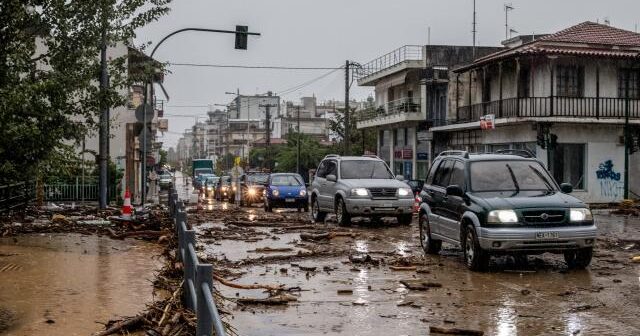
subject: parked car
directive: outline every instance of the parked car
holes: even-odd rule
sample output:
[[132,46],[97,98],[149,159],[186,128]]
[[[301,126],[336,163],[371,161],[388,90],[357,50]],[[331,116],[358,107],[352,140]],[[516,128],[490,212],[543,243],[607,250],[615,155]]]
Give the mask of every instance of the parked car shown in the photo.
[[597,229],[590,211],[585,203],[569,195],[573,189],[571,185],[564,183],[559,186],[542,164],[531,155],[525,153],[513,154],[471,154],[459,151],[448,151],[442,153],[434,160],[425,183],[419,217],[420,240],[425,253],[438,254],[443,242],[462,246],[465,262],[469,269],[478,271],[487,269],[491,255],[510,254],[520,257],[547,252],[562,254],[569,268],[585,268],[590,264],[597,233]]
[[170,189],[173,185],[173,179],[172,175],[166,173],[159,176],[159,185],[161,189]]
[[215,192],[215,199],[219,201],[227,200],[232,203],[236,202],[235,201],[235,195],[236,187],[232,185],[231,176],[223,176],[218,180]]
[[417,194],[421,192],[424,184],[424,181],[420,180],[406,180],[405,183],[407,183],[412,190],[414,194]]
[[263,195],[265,188],[265,186],[268,181],[269,177],[269,173],[257,172],[249,172],[242,176],[241,177],[241,184],[242,196],[240,205],[250,205],[255,203],[259,203],[263,202]]
[[297,208],[299,212],[303,210],[306,212],[308,211],[308,200],[306,187],[303,178],[299,174],[289,173],[278,173],[269,175],[264,192],[264,207],[266,212],[271,212],[273,208]]
[[200,174],[199,176],[194,179],[194,189],[198,191],[201,194],[205,192],[204,188],[205,188],[204,184],[207,179],[211,177],[215,177],[217,175],[211,174]]
[[396,217],[401,224],[407,225],[411,223],[414,209],[414,195],[410,187],[403,182],[404,178],[400,176],[395,177],[384,161],[376,157],[366,156],[361,157],[349,156],[328,155],[321,162],[311,185],[310,200],[312,208],[312,218],[314,222],[323,222],[327,213],[336,213],[336,218],[340,225],[349,225],[353,216],[364,216],[376,218],[387,217]]
[[220,177],[216,176],[211,176],[213,177],[208,177],[203,184],[204,186],[203,190],[206,197],[210,197],[214,195],[215,189],[217,183],[220,179]]

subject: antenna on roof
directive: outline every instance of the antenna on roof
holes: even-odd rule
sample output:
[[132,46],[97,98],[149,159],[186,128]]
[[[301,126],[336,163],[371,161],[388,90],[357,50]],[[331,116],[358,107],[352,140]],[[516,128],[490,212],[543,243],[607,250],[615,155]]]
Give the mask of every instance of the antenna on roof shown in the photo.
[[515,8],[511,3],[507,4],[505,2],[504,6],[505,14],[505,39],[509,39],[510,37],[510,31],[508,23],[508,17],[509,11],[514,10]]
[[604,20],[604,24],[608,26],[610,26],[610,21],[608,17],[605,17]]
[[473,46],[472,51],[473,49],[473,53],[472,55],[474,60],[476,57],[476,34],[477,30],[476,29],[476,0],[473,0],[473,21],[472,25],[473,29],[472,28],[473,38]]

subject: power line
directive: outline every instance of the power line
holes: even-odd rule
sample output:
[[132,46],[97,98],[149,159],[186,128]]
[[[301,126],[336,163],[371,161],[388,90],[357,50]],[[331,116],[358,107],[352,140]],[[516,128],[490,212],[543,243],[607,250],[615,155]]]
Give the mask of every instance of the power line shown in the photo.
[[290,88],[279,91],[277,91],[277,95],[280,96],[286,95],[294,92],[299,90],[332,74],[339,70],[341,70],[345,67],[339,67],[341,68],[336,68],[331,71],[313,79]]
[[259,66],[237,65],[208,64],[196,63],[173,63],[169,62],[168,65],[173,66],[179,66],[200,67],[223,68],[229,68],[252,69],[260,69],[283,70],[336,70],[342,68],[330,67],[315,67],[293,66]]

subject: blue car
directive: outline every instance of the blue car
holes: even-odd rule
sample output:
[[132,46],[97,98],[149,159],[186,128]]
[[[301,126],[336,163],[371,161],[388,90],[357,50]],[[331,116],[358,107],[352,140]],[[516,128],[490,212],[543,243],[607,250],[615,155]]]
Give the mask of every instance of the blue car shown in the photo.
[[289,173],[278,173],[269,175],[264,192],[264,207],[266,212],[272,212],[273,208],[297,208],[299,212],[303,210],[306,212],[308,211],[308,200],[306,187],[303,179],[299,174]]

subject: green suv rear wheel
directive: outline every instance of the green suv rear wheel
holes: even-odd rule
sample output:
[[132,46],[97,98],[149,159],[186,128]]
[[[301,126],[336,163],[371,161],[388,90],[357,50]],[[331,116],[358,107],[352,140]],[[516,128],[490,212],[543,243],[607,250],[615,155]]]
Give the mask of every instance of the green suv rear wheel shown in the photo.
[[423,249],[426,254],[436,254],[440,253],[442,241],[438,240],[433,240],[431,237],[430,226],[427,214],[425,213],[421,213],[419,219],[420,241]]

